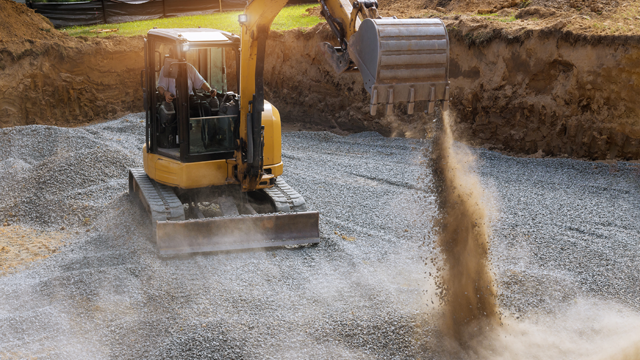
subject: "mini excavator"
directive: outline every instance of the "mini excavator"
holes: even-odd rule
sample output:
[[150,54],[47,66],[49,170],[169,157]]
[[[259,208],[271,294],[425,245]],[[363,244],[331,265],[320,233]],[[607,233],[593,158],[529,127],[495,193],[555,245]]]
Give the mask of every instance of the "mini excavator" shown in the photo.
[[[129,169],[129,192],[149,213],[158,250],[160,255],[273,247],[319,243],[319,213],[307,210],[305,199],[280,177],[283,173],[280,115],[277,109],[264,99],[264,63],[267,52],[266,46],[271,24],[288,0],[253,0],[237,18],[242,27],[240,36],[214,29],[153,29],[148,32],[144,47],[145,68],[141,75],[146,120],[145,143],[143,150],[144,169]],[[322,14],[336,37],[338,46],[327,43],[319,45],[336,73],[359,71],[370,96],[370,114],[375,115],[379,106],[383,106],[385,114],[392,114],[395,103],[406,103],[407,113],[413,113],[415,101],[426,101],[429,113],[438,101],[446,109],[449,98],[449,41],[445,26],[440,19],[410,19],[380,18],[377,1],[320,0]],[[160,75],[175,81],[175,98],[169,103],[156,90]],[[190,89],[189,67],[193,67],[217,93],[204,92],[200,89]]]

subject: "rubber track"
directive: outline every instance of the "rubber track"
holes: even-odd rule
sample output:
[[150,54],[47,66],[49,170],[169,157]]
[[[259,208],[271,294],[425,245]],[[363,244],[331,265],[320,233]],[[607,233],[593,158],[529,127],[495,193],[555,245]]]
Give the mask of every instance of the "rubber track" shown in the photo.
[[275,186],[263,190],[269,197],[277,212],[302,212],[307,211],[305,199],[284,181],[280,178],[276,178]]
[[[140,192],[138,195],[149,212],[154,228],[157,221],[176,221],[185,220],[184,208],[181,202],[170,187],[160,184],[149,178],[143,169],[130,169],[130,182],[134,180]],[[133,184],[130,184],[130,192],[134,189]]]

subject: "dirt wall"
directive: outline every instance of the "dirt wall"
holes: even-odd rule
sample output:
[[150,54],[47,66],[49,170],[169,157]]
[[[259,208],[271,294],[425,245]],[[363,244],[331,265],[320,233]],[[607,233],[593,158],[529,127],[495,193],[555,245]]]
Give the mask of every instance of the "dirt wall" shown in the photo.
[[453,104],[458,113],[457,132],[471,143],[519,153],[531,154],[541,151],[545,154],[601,159],[612,158],[640,159],[640,104],[637,99],[640,92],[640,40],[635,37],[579,36],[564,32],[551,30],[529,31],[517,34],[492,32],[489,39],[482,40],[482,33],[473,33],[470,26],[459,24],[450,34],[452,40],[450,73],[453,90]]
[[110,119],[126,113],[142,109],[139,75],[143,65],[143,43],[141,37],[133,38],[113,37],[108,39],[86,38],[74,38],[54,29],[50,21],[24,5],[11,0],[0,0],[0,127],[34,124],[44,124],[70,126],[88,123],[92,121]]
[[[455,128],[457,138],[472,144],[514,153],[601,159],[613,158],[640,159],[640,104],[636,99],[640,91],[640,42],[636,37],[610,36],[580,36],[554,29],[526,30],[519,31],[494,29],[462,19],[448,22],[451,44],[452,107],[457,114]],[[0,127],[30,124],[46,124],[71,126],[115,118],[123,114],[143,110],[139,79],[142,68],[142,38],[79,39],[45,31],[44,40],[17,39],[0,43]],[[386,136],[423,137],[430,133],[432,122],[421,112],[425,104],[416,104],[416,114],[408,116],[400,105],[393,117],[369,116],[369,94],[364,90],[359,72],[336,75],[325,60],[318,43],[335,40],[325,23],[312,28],[271,33],[265,67],[266,98],[278,107],[285,123],[296,124],[303,129],[327,129],[338,132],[376,131]]]
[[[265,64],[265,88],[266,98],[278,107],[284,122],[298,123],[304,127],[322,127],[332,130],[354,132],[373,130],[387,136],[393,133],[381,115],[375,117],[369,116],[369,95],[364,88],[361,76],[358,71],[336,75],[319,48],[319,43],[326,42],[335,43],[334,37],[326,24],[320,24],[305,31],[296,30],[279,33],[272,33],[267,44],[268,53]],[[403,116],[404,123],[415,121],[421,122],[423,115]]]
[[9,43],[0,48],[0,127],[34,124],[46,124],[68,126],[83,124],[93,121],[114,118],[132,111],[141,111],[140,71],[143,63],[143,51],[141,38],[118,38],[108,39],[60,39],[41,41],[26,41]]
[[[640,104],[637,100],[640,93],[640,40],[632,36],[581,36],[555,29],[513,31],[485,28],[469,21],[450,21],[452,106],[457,115],[455,127],[457,137],[472,144],[520,154],[554,155],[596,159],[617,158],[640,159]],[[284,121],[297,122],[350,131],[375,130],[385,135],[422,136],[429,131],[430,120],[423,114],[403,115],[403,109],[397,109],[394,118],[368,115],[368,95],[364,89],[359,73],[336,76],[326,63],[316,44],[333,40],[326,25],[321,24],[306,31],[291,31],[273,34],[268,44],[269,53],[266,66],[268,97],[281,111]]]

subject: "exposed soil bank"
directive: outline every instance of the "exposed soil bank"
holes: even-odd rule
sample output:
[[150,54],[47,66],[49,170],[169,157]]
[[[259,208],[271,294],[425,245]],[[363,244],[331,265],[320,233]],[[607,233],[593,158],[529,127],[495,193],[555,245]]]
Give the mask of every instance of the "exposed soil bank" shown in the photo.
[[640,92],[640,37],[585,36],[549,29],[513,33],[488,29],[477,30],[471,22],[459,21],[450,25],[452,61],[450,71],[453,89],[453,105],[459,113],[458,134],[477,145],[488,144],[502,150],[531,154],[541,151],[545,154],[562,155],[599,159],[612,158],[640,159],[640,104],[637,99]]
[[82,124],[95,120],[111,119],[123,113],[141,110],[141,95],[139,76],[143,63],[142,41],[140,37],[136,38],[87,39],[70,37],[54,29],[51,23],[44,17],[23,5],[10,0],[0,0],[0,127],[34,124],[60,125],[65,126]]
[[93,121],[111,119],[126,113],[141,110],[140,72],[143,62],[142,38],[115,37],[110,39],[83,39],[67,38],[37,41],[30,40],[8,43],[0,43],[0,66],[3,70],[0,74],[0,127],[34,124],[43,124],[64,126],[84,124]]
[[[457,111],[456,136],[474,144],[522,154],[570,155],[574,157],[600,159],[613,158],[640,159],[640,103],[636,100],[640,90],[640,42],[637,37],[583,36],[552,29],[510,31],[490,28],[486,23],[474,23],[474,19],[463,18],[449,22],[451,53],[452,106]],[[327,26],[319,25],[304,32],[296,31],[272,34],[268,47],[270,51],[266,66],[268,77],[266,81],[271,101],[279,108],[285,121],[309,123],[347,131],[374,130],[386,135],[422,136],[429,131],[430,121],[422,114],[406,116],[400,108],[393,120],[368,115],[368,95],[364,89],[358,72],[337,77],[329,67],[317,46],[319,42],[333,40]]]

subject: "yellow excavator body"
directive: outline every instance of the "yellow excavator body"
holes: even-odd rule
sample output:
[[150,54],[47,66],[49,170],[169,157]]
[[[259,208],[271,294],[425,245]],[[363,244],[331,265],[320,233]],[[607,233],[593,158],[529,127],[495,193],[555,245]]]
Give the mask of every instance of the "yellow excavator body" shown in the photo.
[[[281,120],[278,110],[264,99],[264,68],[267,41],[272,22],[288,0],[252,0],[238,18],[241,28],[240,36],[215,29],[153,29],[148,32],[144,47],[145,69],[141,80],[146,114],[145,143],[143,150],[143,168],[129,170],[129,192],[150,214],[155,239],[161,255],[195,252],[231,250],[320,243],[319,212],[308,211],[304,198],[282,179],[284,168],[281,153]],[[335,72],[360,71],[365,89],[371,94],[370,111],[373,116],[380,105],[391,115],[395,103],[406,103],[407,112],[412,113],[415,101],[429,101],[429,112],[437,101],[447,107],[449,96],[448,64],[449,60],[449,43],[446,29],[440,19],[412,19],[380,18],[376,0],[319,0],[322,14],[338,40],[339,47],[326,43],[320,45]],[[227,61],[234,61],[236,66],[227,68]]]

